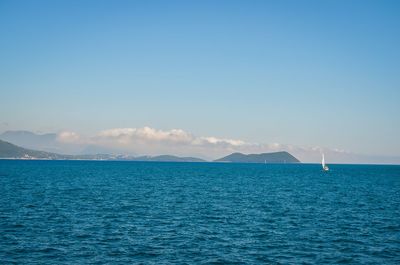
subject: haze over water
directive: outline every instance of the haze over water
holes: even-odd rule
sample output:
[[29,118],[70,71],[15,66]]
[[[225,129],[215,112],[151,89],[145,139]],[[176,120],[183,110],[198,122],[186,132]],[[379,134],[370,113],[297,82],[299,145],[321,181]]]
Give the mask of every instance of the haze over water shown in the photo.
[[400,166],[332,165],[329,173],[322,173],[320,165],[302,164],[284,165],[205,163],[174,163],[90,161],[14,161],[0,160],[0,264],[7,264],[171,264],[197,263],[272,264],[400,264]]

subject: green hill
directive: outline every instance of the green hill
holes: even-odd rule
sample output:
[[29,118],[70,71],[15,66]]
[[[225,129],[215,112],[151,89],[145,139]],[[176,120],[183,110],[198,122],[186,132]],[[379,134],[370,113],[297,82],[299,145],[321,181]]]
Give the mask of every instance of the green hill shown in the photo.
[[[88,160],[118,160],[141,161],[177,162],[205,162],[204,160],[192,157],[179,157],[170,155],[150,156],[142,156],[140,157],[104,154],[90,155],[65,155],[42,151],[33,150],[20,147],[5,141],[0,140],[0,158],[17,159],[44,159],[67,160],[81,159]],[[216,162],[249,163],[299,163],[300,161],[289,153],[284,151],[282,152],[255,154],[250,154],[234,153],[214,161]]]
[[203,160],[198,158],[190,157],[179,157],[170,155],[150,156],[143,156],[139,157],[118,155],[101,154],[89,155],[65,155],[54,153],[33,150],[20,147],[5,141],[0,140],[0,158],[15,159],[42,159],[65,160],[119,160],[138,161],[179,162],[206,162]]
[[30,158],[45,159],[68,159],[72,157],[73,156],[63,155],[52,153],[41,151],[32,150],[23,148],[7,142],[0,140],[0,158],[13,158],[20,159],[24,158],[28,159]]
[[300,161],[288,152],[283,151],[281,152],[268,153],[254,154],[248,154],[248,155],[240,153],[234,153],[232,154],[219,159],[215,160],[215,162],[221,162],[244,163],[299,163]]

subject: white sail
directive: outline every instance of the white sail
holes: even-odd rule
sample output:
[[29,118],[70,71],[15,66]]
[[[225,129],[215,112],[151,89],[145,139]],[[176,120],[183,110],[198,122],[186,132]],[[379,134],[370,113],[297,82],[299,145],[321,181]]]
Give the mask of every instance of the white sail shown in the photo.
[[325,161],[324,154],[322,154],[322,160],[321,165],[322,163],[322,169],[325,171],[329,171],[329,167],[325,164]]

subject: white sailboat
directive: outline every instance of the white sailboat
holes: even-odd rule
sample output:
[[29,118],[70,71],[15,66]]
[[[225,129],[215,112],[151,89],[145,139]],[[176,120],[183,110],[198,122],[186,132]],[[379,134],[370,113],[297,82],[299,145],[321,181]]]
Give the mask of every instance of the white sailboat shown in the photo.
[[323,170],[324,171],[329,171],[329,167],[325,164],[325,161],[324,154],[322,154],[322,164],[321,162]]

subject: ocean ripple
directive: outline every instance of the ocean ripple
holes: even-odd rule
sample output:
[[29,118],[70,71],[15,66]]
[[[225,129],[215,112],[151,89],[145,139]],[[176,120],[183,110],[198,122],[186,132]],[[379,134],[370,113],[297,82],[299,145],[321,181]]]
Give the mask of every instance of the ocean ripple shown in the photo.
[[22,161],[0,160],[0,264],[281,264],[400,264],[400,166],[375,166],[331,165],[331,173],[322,173],[318,165],[275,165],[253,164],[124,162],[72,161]]

